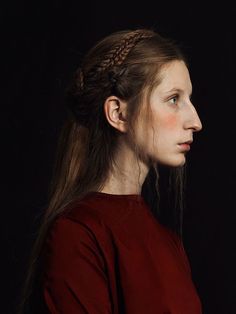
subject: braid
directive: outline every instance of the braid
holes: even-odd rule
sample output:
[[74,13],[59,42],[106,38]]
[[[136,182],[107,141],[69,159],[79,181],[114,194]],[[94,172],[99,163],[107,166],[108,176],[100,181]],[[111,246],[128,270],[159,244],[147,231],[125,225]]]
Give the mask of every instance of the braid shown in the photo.
[[98,73],[102,73],[103,72],[107,69],[115,65],[121,65],[133,47],[141,40],[147,38],[153,37],[154,33],[151,31],[140,30],[136,30],[125,35],[120,44],[112,48],[108,53],[104,55],[101,62],[92,69],[90,70],[90,74]]

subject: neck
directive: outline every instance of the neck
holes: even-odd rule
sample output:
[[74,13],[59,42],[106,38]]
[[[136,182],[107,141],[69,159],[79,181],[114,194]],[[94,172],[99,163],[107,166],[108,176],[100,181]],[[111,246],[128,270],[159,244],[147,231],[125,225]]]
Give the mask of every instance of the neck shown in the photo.
[[147,175],[149,169],[147,165],[142,162],[142,161],[137,159],[130,147],[123,142],[116,156],[114,165],[112,170],[109,175],[107,180],[102,188],[101,192],[112,194],[141,194],[142,185]]

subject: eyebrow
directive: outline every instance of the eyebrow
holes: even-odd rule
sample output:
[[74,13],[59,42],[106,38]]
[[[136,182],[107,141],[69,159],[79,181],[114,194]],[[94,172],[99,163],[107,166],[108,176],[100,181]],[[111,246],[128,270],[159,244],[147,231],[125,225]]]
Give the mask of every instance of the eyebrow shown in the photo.
[[[174,88],[176,87],[172,88],[171,90],[164,92],[165,94],[173,92],[184,93],[184,90],[183,90],[179,88]],[[190,95],[191,97],[192,94],[192,89]]]

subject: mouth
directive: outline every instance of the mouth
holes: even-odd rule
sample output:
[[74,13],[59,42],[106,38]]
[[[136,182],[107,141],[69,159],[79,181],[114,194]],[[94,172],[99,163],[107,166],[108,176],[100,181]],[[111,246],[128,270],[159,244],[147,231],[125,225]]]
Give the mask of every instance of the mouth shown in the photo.
[[182,143],[177,144],[180,146],[181,150],[185,151],[189,151],[190,149],[190,144],[194,141],[190,140]]
[[185,142],[179,144],[179,145],[186,144],[190,145],[193,141],[194,140],[190,140]]

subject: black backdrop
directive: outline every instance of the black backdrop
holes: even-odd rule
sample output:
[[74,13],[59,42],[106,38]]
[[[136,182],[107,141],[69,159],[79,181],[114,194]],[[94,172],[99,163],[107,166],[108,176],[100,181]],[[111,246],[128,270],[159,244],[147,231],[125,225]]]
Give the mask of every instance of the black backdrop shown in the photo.
[[15,306],[19,297],[19,291],[23,278],[30,249],[37,232],[39,218],[46,201],[47,188],[51,173],[56,140],[65,115],[62,98],[64,90],[83,53],[100,38],[114,31],[126,28],[151,27],[163,35],[176,39],[184,48],[189,58],[191,75],[193,86],[193,99],[203,124],[203,130],[194,137],[195,141],[188,156],[187,199],[187,207],[184,218],[184,243],[192,268],[193,278],[203,304],[204,314],[236,314],[236,263],[235,247],[236,231],[234,227],[236,222],[234,190],[235,170],[235,118],[234,114],[235,98],[235,26],[233,9],[223,3],[207,9],[204,5],[190,3],[186,6],[180,3],[165,3],[147,0],[139,3],[111,1],[107,3],[99,1],[95,2],[90,1],[64,4],[60,1],[42,2],[26,4],[20,1],[7,3],[1,13],[2,29],[4,33],[2,40],[4,85],[1,109],[2,111],[1,125],[4,136],[2,143],[4,161],[2,165],[3,180],[2,215],[2,251],[3,271],[1,283],[4,293],[0,313],[9,314],[15,313]]

